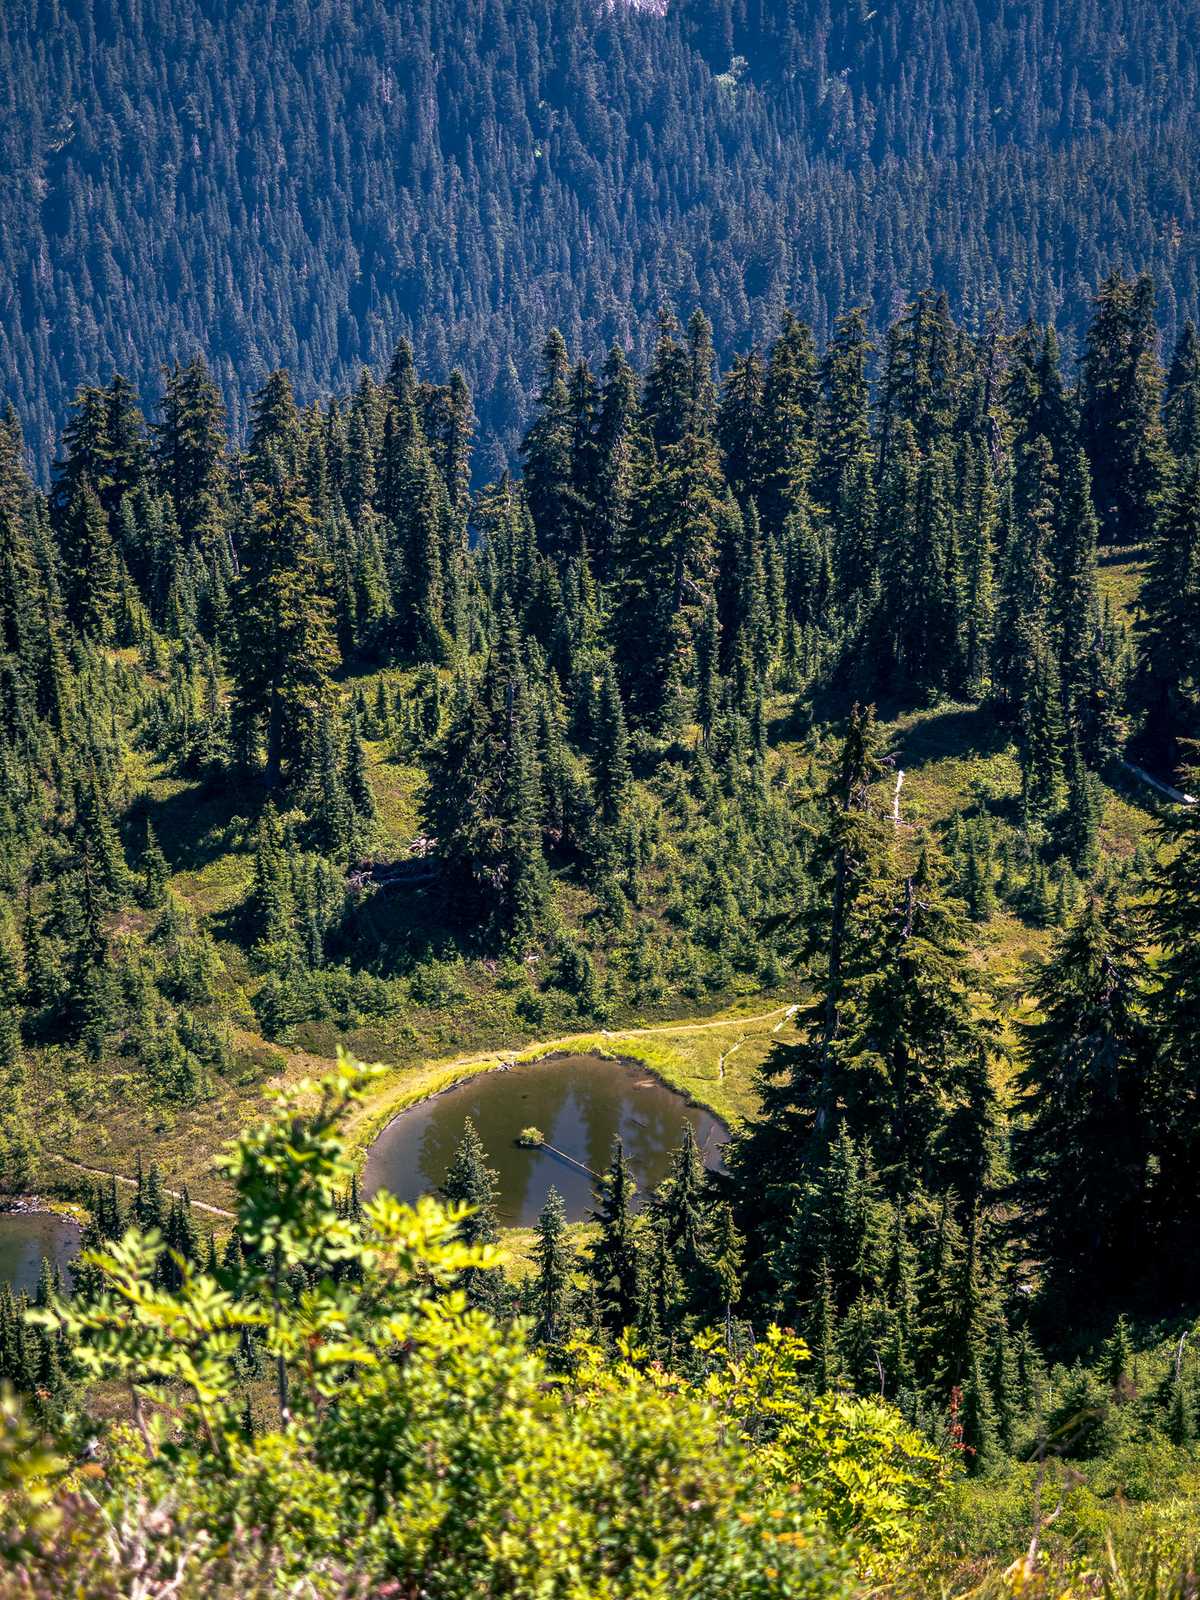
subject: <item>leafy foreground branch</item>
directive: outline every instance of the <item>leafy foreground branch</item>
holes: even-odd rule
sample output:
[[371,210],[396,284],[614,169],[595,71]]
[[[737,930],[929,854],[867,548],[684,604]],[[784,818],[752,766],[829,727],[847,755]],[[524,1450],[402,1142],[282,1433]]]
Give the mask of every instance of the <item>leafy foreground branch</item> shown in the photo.
[[[777,1329],[737,1360],[716,1333],[698,1342],[699,1382],[687,1382],[647,1363],[627,1340],[612,1360],[585,1343],[572,1347],[569,1378],[552,1375],[517,1327],[503,1327],[467,1303],[462,1276],[497,1266],[492,1247],[462,1242],[463,1211],[427,1200],[411,1209],[385,1194],[347,1213],[350,1176],[338,1123],[374,1072],[344,1059],[330,1079],[302,1086],[274,1119],[246,1133],[222,1160],[237,1195],[237,1247],[221,1269],[201,1271],[177,1254],[177,1288],[161,1288],[161,1238],[137,1232],[84,1256],[81,1292],[30,1314],[68,1343],[72,1359],[102,1386],[127,1396],[129,1416],[89,1446],[82,1421],[69,1419],[54,1449],[42,1449],[14,1406],[5,1408],[0,1443],[0,1592],[26,1596],[306,1595],[485,1596],[832,1596],[850,1592],[862,1571],[897,1570],[918,1522],[948,1486],[948,1464],[888,1406],[844,1397],[811,1398],[802,1385],[803,1342]],[[270,1358],[254,1382],[248,1351]],[[256,1428],[249,1395],[271,1422]]]

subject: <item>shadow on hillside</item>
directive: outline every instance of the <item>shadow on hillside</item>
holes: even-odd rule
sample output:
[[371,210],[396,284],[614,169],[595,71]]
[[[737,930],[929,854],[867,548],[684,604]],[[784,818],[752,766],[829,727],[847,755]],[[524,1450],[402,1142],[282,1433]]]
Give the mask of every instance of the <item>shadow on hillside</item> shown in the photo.
[[333,961],[346,960],[353,970],[367,970],[382,978],[395,977],[428,960],[451,960],[458,956],[471,956],[461,931],[446,921],[440,884],[400,884],[349,900],[342,917],[328,937],[328,950]]
[[1123,566],[1133,564],[1149,559],[1150,551],[1148,545],[1141,544],[1129,546],[1099,546],[1096,556],[1097,567]]
[[229,851],[244,849],[253,822],[246,815],[255,811],[251,797],[230,787],[197,782],[162,800],[143,795],[127,814],[123,828],[131,862],[137,862],[144,844],[146,820],[150,822],[172,872],[198,872]]
[[1005,748],[1011,738],[1006,731],[998,727],[993,716],[983,707],[950,706],[920,719],[908,727],[891,731],[888,752],[899,767],[910,771],[940,760],[973,756],[990,756]]

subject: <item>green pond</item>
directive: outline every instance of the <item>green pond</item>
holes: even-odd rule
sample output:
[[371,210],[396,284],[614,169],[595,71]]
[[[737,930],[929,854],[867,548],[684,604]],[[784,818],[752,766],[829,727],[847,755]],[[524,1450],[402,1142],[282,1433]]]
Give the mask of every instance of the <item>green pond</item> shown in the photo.
[[78,1251],[81,1232],[79,1225],[69,1218],[46,1212],[0,1212],[0,1282],[32,1295],[38,1285],[43,1257],[49,1259],[66,1278],[68,1265]]
[[[368,1152],[363,1186],[368,1195],[384,1187],[406,1202],[440,1189],[468,1118],[474,1121],[498,1177],[500,1222],[509,1227],[533,1224],[552,1185],[562,1194],[569,1221],[585,1219],[594,1202],[595,1174],[607,1168],[614,1138],[619,1136],[642,1198],[666,1176],[672,1152],[681,1144],[683,1122],[690,1123],[707,1165],[717,1169],[728,1129],[712,1114],[690,1103],[637,1064],[581,1054],[556,1058],[477,1076],[403,1112],[379,1135]],[[549,1148],[521,1148],[516,1142],[523,1128],[539,1128]]]

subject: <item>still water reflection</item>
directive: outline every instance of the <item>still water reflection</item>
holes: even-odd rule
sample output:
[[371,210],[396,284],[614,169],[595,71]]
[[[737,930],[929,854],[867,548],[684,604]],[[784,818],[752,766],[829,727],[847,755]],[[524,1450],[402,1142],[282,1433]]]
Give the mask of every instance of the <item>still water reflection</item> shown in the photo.
[[0,1213],[0,1283],[8,1283],[16,1290],[34,1294],[39,1280],[43,1256],[58,1267],[66,1281],[66,1267],[78,1250],[81,1232],[79,1225],[71,1219],[48,1213],[33,1212],[29,1213]]
[[[499,1179],[498,1215],[505,1226],[527,1226],[535,1221],[552,1184],[562,1194],[569,1221],[583,1220],[593,1204],[594,1179],[553,1151],[558,1151],[595,1173],[608,1166],[613,1138],[619,1134],[642,1196],[665,1177],[672,1151],[679,1146],[684,1120],[690,1123],[707,1165],[717,1168],[727,1131],[716,1117],[693,1105],[638,1066],[594,1056],[570,1056],[490,1073],[463,1083],[400,1114],[375,1141],[368,1154],[365,1173],[366,1193],[385,1187],[407,1202],[438,1189],[444,1180],[468,1116],[474,1121]],[[536,1126],[555,1150],[518,1148],[515,1138],[528,1126]]]

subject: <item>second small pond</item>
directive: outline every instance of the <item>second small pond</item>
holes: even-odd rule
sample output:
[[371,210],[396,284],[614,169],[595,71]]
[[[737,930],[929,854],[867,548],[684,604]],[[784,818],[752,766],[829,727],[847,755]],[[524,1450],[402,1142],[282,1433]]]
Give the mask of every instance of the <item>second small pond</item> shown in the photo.
[[43,1257],[59,1269],[64,1281],[68,1281],[68,1265],[77,1253],[81,1235],[79,1224],[70,1218],[46,1212],[0,1212],[0,1283],[8,1283],[17,1292],[34,1293],[40,1279]]
[[[406,1202],[439,1190],[462,1137],[464,1120],[471,1117],[484,1143],[490,1166],[498,1172],[498,1216],[504,1226],[527,1226],[534,1223],[552,1185],[561,1192],[569,1221],[584,1220],[593,1204],[594,1177],[608,1166],[613,1138],[620,1136],[641,1198],[665,1178],[672,1152],[681,1144],[683,1122],[689,1122],[707,1166],[717,1168],[727,1129],[714,1115],[693,1105],[645,1069],[624,1061],[588,1055],[560,1057],[475,1077],[399,1114],[369,1149],[363,1184],[368,1195],[384,1187]],[[516,1140],[531,1125],[545,1135],[546,1147],[522,1148]]]

